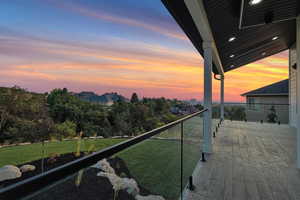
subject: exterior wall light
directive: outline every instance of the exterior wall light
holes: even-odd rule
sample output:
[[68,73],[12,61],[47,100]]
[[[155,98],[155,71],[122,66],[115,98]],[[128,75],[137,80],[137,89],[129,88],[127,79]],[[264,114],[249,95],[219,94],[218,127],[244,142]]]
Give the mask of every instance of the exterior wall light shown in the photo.
[[234,37],[231,37],[227,40],[230,42],[234,42],[232,41],[236,40],[236,37],[232,36]]
[[250,0],[249,3],[251,6],[256,5],[262,2],[262,0]]

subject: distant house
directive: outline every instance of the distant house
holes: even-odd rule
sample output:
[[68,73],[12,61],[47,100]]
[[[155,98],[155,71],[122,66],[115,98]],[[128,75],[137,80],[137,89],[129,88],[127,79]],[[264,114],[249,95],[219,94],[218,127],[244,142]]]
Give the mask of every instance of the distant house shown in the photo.
[[195,106],[188,104],[180,104],[182,105],[178,105],[171,107],[170,111],[172,114],[179,115],[186,115],[194,113],[198,111],[198,110]]
[[246,115],[248,120],[251,121],[257,119],[257,117],[264,121],[269,121],[272,112],[276,114],[277,121],[284,123],[289,123],[289,106],[288,108],[289,100],[289,78],[258,89],[240,95],[246,97],[247,106],[246,109]]

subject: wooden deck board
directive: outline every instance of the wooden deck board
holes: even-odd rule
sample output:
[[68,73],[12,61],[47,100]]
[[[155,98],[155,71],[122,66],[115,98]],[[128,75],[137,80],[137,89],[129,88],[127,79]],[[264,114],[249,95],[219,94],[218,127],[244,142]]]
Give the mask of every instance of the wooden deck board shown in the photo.
[[187,195],[188,200],[201,199],[228,200],[230,199],[243,200],[296,200],[300,199],[300,172],[296,168],[295,162],[296,156],[296,136],[295,130],[286,125],[268,124],[237,122],[225,121],[222,126],[214,142],[214,153],[209,157],[208,162],[201,166],[199,180],[195,180],[196,190]]

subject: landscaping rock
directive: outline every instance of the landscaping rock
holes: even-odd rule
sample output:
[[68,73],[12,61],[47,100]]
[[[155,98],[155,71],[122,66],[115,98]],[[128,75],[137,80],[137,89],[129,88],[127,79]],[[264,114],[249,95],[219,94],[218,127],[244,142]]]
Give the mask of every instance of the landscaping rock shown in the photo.
[[14,179],[18,178],[22,176],[22,173],[18,167],[11,165],[7,165],[1,168],[0,169],[0,182],[2,181]]
[[33,165],[24,165],[20,167],[21,172],[23,173],[33,171],[37,168]]
[[109,161],[108,163],[106,159],[103,159],[99,161],[94,165],[92,167],[99,169],[100,169],[105,172],[108,173],[115,174],[115,170],[110,166]]
[[115,174],[108,173],[104,172],[99,172],[97,175],[97,176],[104,177],[108,178],[113,187],[114,192],[115,191],[126,190],[128,194],[133,195],[131,196],[135,196],[140,193],[138,192],[140,191],[138,185],[134,179],[125,178],[121,178]]

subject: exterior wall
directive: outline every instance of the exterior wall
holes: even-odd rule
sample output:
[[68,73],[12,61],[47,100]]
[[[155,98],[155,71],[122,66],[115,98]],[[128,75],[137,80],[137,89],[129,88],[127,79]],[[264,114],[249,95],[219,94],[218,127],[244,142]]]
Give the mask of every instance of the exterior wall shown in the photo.
[[269,95],[271,96],[259,96],[251,97],[247,96],[247,102],[249,102],[248,100],[249,98],[253,98],[254,99],[254,103],[271,104],[289,104],[289,97],[287,96],[273,96]]
[[[285,123],[285,124],[289,123],[289,97],[287,96],[256,96],[254,97],[247,97],[247,100],[246,117],[248,121],[258,121],[262,120],[265,122],[269,121],[268,120],[268,115],[272,112],[269,110],[273,107],[275,108],[278,119],[281,123]],[[251,103],[254,103],[254,105],[249,104],[249,99],[252,98]],[[277,104],[282,104],[280,105],[275,105]]]
[[290,125],[294,127],[296,127],[297,123],[296,123],[298,111],[297,102],[297,70],[292,68],[293,65],[296,64],[297,57],[295,44],[293,45],[290,50],[289,67],[289,81],[290,88],[289,93],[290,100],[289,98],[290,106]]

